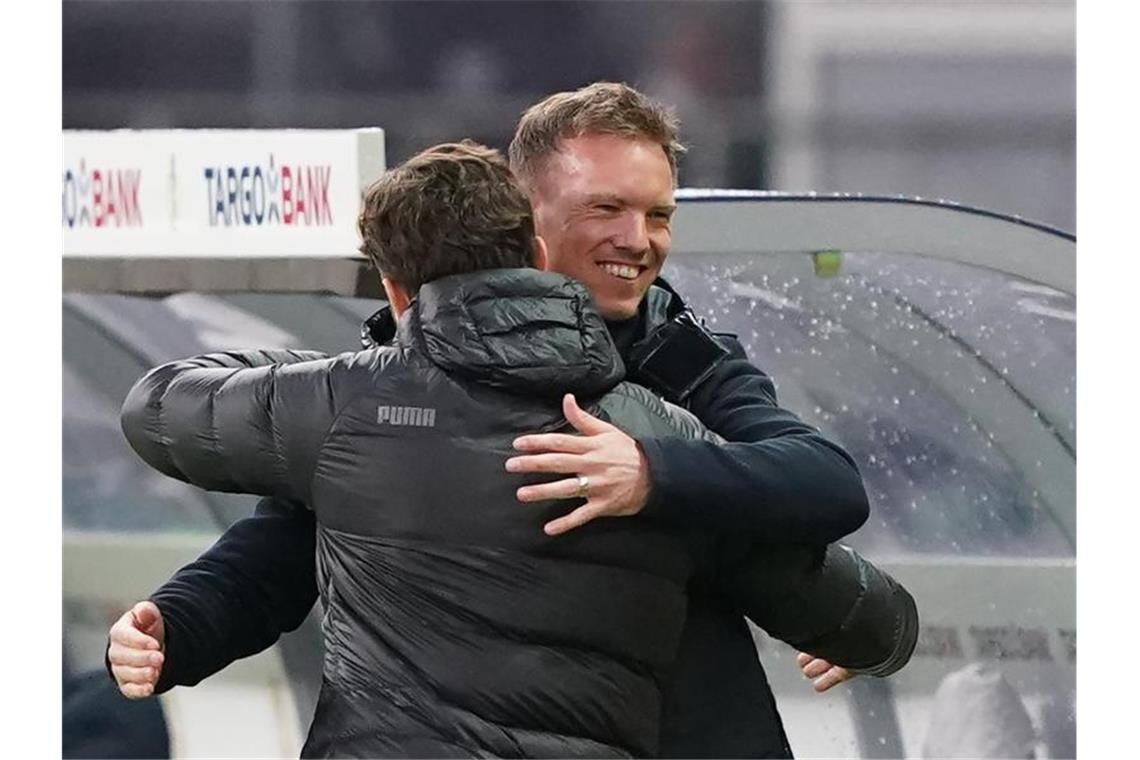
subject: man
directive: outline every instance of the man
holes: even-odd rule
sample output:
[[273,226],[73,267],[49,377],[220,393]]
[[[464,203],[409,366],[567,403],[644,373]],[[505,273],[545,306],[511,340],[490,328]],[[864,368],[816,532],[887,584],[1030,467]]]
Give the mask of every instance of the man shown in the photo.
[[[719,335],[715,343],[729,352],[682,376],[649,371],[663,352],[678,363],[674,341],[656,342],[686,310],[677,295],[653,284],[668,252],[677,154],[676,125],[662,109],[624,85],[599,84],[549,98],[525,113],[511,147],[512,168],[527,189],[535,209],[537,232],[548,240],[551,269],[575,276],[589,288],[635,378],[680,402],[730,442],[713,450],[673,439],[633,438],[611,431],[566,438],[523,437],[511,466],[522,472],[540,471],[584,477],[590,485],[587,503],[545,526],[555,535],[599,516],[639,515],[748,539],[760,546],[824,545],[855,529],[866,517],[866,498],[855,466],[843,451],[776,404],[771,380],[749,364],[736,339]],[[312,565],[313,522],[303,510],[279,502],[261,504],[257,516],[235,524],[214,548],[113,627],[108,656],[110,668],[137,668],[120,680],[125,693],[140,696],[202,679],[235,659],[271,646],[281,632],[299,626],[316,596]],[[666,691],[660,753],[666,756],[792,756],[741,610],[711,579],[698,579],[690,587],[690,603],[677,661]],[[566,477],[549,484],[519,490],[520,501],[566,497]],[[847,675],[824,659],[809,663],[824,689]],[[810,566],[797,581],[810,586],[819,571],[852,573],[839,562]],[[850,638],[830,652],[812,651],[840,662]],[[392,327],[374,329],[385,340]]]

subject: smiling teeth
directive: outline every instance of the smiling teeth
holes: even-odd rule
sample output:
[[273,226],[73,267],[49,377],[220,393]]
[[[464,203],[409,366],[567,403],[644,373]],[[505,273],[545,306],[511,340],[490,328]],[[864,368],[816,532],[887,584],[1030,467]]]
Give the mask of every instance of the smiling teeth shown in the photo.
[[637,278],[639,272],[637,267],[604,263],[599,265],[604,270],[610,274],[623,279],[632,280]]

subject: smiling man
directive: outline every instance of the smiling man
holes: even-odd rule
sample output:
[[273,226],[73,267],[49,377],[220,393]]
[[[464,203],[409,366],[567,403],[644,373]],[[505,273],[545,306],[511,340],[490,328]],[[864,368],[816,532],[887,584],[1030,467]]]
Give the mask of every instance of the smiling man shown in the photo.
[[[528,435],[515,443],[521,454],[507,463],[511,471],[559,474],[571,477],[519,490],[522,502],[574,497],[575,478],[590,482],[589,499],[566,516],[545,526],[548,533],[559,534],[598,517],[641,514],[687,530],[731,533],[766,546],[801,544],[820,547],[852,531],[867,518],[867,502],[858,473],[847,453],[777,404],[773,382],[751,364],[733,335],[710,336],[689,318],[687,307],[659,276],[670,249],[678,161],[685,150],[678,138],[677,121],[666,108],[626,85],[605,82],[550,96],[523,113],[509,150],[512,169],[531,197],[538,231],[548,242],[550,268],[585,283],[626,361],[630,378],[683,405],[730,443],[718,448],[674,439],[585,436],[585,440],[553,435]],[[689,615],[662,723],[663,756],[791,757],[791,749],[741,611],[699,579],[691,585]],[[850,676],[826,660],[804,657],[799,664],[823,691]]]
[[673,199],[673,170],[661,145],[648,138],[609,134],[590,134],[564,139],[539,167],[531,167],[521,159],[515,161],[515,174],[526,177],[539,228],[547,231],[553,256],[551,267],[587,285],[601,314],[613,322],[634,317],[647,291],[659,274],[670,247],[670,225],[676,205]]
[[[755,567],[764,567],[767,557],[805,548],[812,561],[777,579],[746,571],[735,574],[733,583],[771,584],[785,601],[811,598],[818,617],[811,630],[834,630],[834,635],[810,642],[812,655],[801,664],[822,691],[849,675],[833,661],[880,675],[901,667],[914,647],[913,603],[897,605],[898,594],[884,583],[860,586],[875,571],[849,552],[823,547],[856,529],[866,519],[868,507],[859,472],[844,450],[777,404],[772,380],[750,363],[735,337],[707,333],[659,275],[669,251],[679,146],[675,121],[665,109],[626,85],[600,83],[545,99],[523,114],[510,149],[511,167],[533,204],[536,231],[547,243],[549,269],[575,278],[587,287],[626,365],[629,378],[686,407],[726,442],[630,436],[582,415],[577,434],[522,435],[505,466],[509,472],[548,474],[550,481],[517,489],[521,509],[552,499],[570,500],[567,513],[544,524],[552,537],[599,518],[640,516],[681,532],[709,532],[732,538]],[[141,696],[199,680],[235,659],[270,646],[282,632],[299,626],[315,600],[312,517],[307,511],[278,502],[263,502],[257,515],[234,525],[204,557],[184,570],[112,629],[108,665],[133,677],[118,679],[126,694]],[[662,756],[717,757],[791,757],[791,752],[738,599],[752,592],[732,593],[722,578],[696,577],[689,586],[689,604],[677,659],[665,687],[660,752]],[[861,623],[843,618],[850,607],[836,603],[831,591],[844,585],[867,592]],[[781,628],[780,604],[772,603],[764,623],[769,632],[796,643],[794,631]],[[371,320],[373,338],[384,344],[395,332],[391,318]]]

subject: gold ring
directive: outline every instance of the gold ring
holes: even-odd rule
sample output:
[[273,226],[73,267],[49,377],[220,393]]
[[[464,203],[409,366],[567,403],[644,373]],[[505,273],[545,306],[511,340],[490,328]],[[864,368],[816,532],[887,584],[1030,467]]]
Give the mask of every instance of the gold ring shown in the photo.
[[578,482],[578,487],[575,496],[578,498],[588,498],[589,479],[585,476],[581,475],[577,476]]

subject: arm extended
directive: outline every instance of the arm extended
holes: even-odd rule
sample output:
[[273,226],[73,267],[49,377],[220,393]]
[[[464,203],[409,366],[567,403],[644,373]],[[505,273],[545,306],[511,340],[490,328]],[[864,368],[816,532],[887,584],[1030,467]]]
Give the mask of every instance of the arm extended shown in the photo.
[[123,405],[121,424],[128,442],[146,463],[171,477],[211,490],[278,496],[308,503],[308,488],[321,439],[335,415],[335,398],[329,372],[333,361],[316,352],[280,350],[217,353],[165,364],[149,372],[131,389]]
[[646,511],[668,522],[713,536],[720,568],[713,581],[741,612],[774,637],[853,672],[882,676],[896,671],[908,661],[917,640],[918,616],[913,597],[891,577],[849,548],[831,542],[859,527],[866,519],[869,504],[857,468],[847,452],[777,405],[773,384],[768,376],[750,364],[737,340],[721,337],[730,355],[690,398],[689,409],[720,436],[637,437],[650,463],[655,495]]
[[731,353],[690,397],[689,408],[705,425],[728,441],[724,445],[705,440],[641,437],[636,438],[650,467],[652,487],[645,514],[677,527],[746,534],[754,540],[770,544],[806,543],[821,546],[851,533],[867,519],[869,508],[861,477],[851,457],[838,445],[778,405],[772,380],[748,361],[743,348],[734,338],[717,337]]
[[721,583],[723,589],[753,622],[773,636],[801,650],[844,667],[852,672],[886,677],[907,664],[917,643],[919,623],[916,604],[910,593],[892,577],[846,546],[833,544],[822,550],[794,546],[774,548],[755,547],[723,572]]
[[235,522],[203,556],[179,571],[149,598],[159,607],[165,626],[165,664],[155,690],[158,694],[176,685],[193,685],[236,660],[262,651],[275,643],[283,632],[292,631],[302,623],[317,598],[315,571],[315,518],[303,505],[263,498],[253,516]]
[[[177,685],[192,685],[239,659],[269,648],[282,633],[298,627],[316,600],[314,515],[301,503],[263,498],[253,516],[234,523],[207,552],[179,571],[150,597],[162,620],[164,659],[154,692],[159,693]],[[264,350],[216,354],[162,366],[137,383],[124,406],[124,431],[144,460],[163,471],[184,480],[189,479],[181,469],[182,449],[197,439],[180,432],[196,415],[188,410],[213,409],[218,380],[181,386],[195,376],[187,374],[197,369],[243,370],[326,358],[324,354],[298,351]],[[106,662],[111,669],[110,647]],[[254,419],[252,412],[242,419]]]

